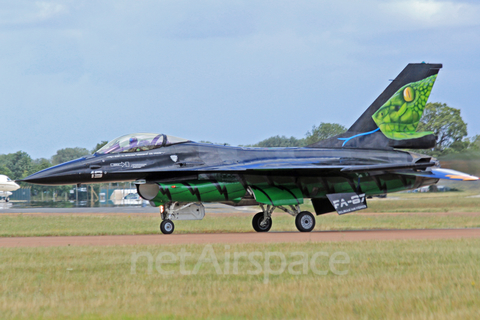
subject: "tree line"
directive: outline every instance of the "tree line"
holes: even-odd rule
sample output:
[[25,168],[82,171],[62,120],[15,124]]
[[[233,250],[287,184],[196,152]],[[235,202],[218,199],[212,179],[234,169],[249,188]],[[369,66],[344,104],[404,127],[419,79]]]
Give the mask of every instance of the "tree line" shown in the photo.
[[[437,139],[435,149],[418,150],[418,152],[427,154],[438,157],[469,151],[480,151],[480,135],[476,135],[472,137],[468,138],[467,125],[462,118],[460,110],[455,108],[449,107],[446,103],[428,103],[425,108],[423,115],[418,126],[417,131],[431,131],[436,135]],[[279,135],[271,137],[249,146],[258,147],[303,147],[332,137],[347,131],[347,128],[339,124],[333,123],[323,123],[314,127],[305,134],[305,138],[288,137]]]
[[[435,148],[427,150],[416,150],[416,151],[438,157],[468,152],[480,152],[480,134],[467,138],[467,125],[462,118],[459,109],[453,108],[443,103],[428,103],[426,107],[417,131],[432,131],[437,137],[437,144]],[[6,175],[15,180],[21,179],[36,172],[64,162],[70,161],[95,152],[108,142],[103,140],[90,150],[77,147],[60,149],[49,159],[44,158],[32,159],[25,151],[19,151],[15,153],[0,155],[0,174]],[[307,131],[304,138],[289,137],[277,135],[270,137],[252,145],[244,145],[255,147],[303,147],[345,132],[348,128],[336,123],[322,123],[317,126],[313,126],[311,130]],[[32,195],[36,196],[41,192],[53,192],[53,187],[33,185],[29,185],[32,189]],[[60,196],[72,188],[70,186],[62,186],[54,188]]]

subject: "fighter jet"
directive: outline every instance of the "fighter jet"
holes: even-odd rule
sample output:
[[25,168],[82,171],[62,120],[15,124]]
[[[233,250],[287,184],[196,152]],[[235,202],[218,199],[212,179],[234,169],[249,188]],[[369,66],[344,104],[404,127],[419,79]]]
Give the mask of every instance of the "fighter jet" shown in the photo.
[[461,180],[478,180],[476,176],[441,168],[438,160],[432,157],[400,149],[422,149],[434,147],[436,138],[432,132],[416,132],[417,128],[431,90],[442,64],[409,64],[346,132],[338,136],[302,148],[258,148],[225,146],[200,143],[163,134],[137,133],[122,136],[111,141],[94,154],[40,171],[22,180],[31,183],[48,185],[134,181],[139,195],[160,209],[162,221],[160,227],[162,233],[169,234],[174,231],[174,220],[191,220],[202,219],[205,214],[204,202],[218,202],[234,206],[260,206],[262,211],[253,216],[252,224],[254,231],[267,232],[272,226],[272,213],[275,207],[294,216],[297,229],[302,232],[313,231],[316,221],[312,212],[302,211],[300,206],[306,199],[310,199],[317,216],[331,212],[342,214],[367,208],[367,196],[412,189],[434,184],[440,179]]
[[4,175],[0,175],[0,198],[4,198],[6,202],[9,202],[9,198],[12,194],[11,190],[12,191],[14,191],[20,188],[20,186],[9,178],[8,176]]

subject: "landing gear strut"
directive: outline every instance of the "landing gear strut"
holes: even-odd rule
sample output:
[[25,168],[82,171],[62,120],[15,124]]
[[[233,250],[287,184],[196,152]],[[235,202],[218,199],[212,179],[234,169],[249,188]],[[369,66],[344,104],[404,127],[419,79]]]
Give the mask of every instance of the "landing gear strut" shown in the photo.
[[161,222],[160,227],[160,231],[164,234],[172,234],[175,228],[175,226],[172,220],[178,219],[177,218],[177,214],[178,210],[175,210],[175,207],[176,203],[170,203],[168,204],[160,207],[160,214],[163,221]]

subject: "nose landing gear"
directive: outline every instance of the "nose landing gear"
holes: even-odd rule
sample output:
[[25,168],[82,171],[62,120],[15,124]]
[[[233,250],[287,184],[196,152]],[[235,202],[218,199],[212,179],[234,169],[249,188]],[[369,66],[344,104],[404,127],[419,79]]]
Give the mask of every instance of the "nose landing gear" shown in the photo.
[[164,234],[172,234],[175,228],[174,224],[172,220],[202,220],[205,215],[205,209],[202,203],[190,202],[191,203],[169,202],[164,206],[160,206],[160,213],[162,221],[160,225],[160,231]]
[[160,225],[160,229],[163,234],[169,234],[173,233],[174,229],[174,223],[170,220],[166,219],[168,220],[163,220]]

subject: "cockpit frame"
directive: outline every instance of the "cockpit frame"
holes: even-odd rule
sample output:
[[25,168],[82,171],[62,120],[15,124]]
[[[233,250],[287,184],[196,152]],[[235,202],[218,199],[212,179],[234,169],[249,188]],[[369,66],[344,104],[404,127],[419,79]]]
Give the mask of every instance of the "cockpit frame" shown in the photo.
[[181,143],[189,142],[189,140],[163,134],[151,133],[134,133],[121,136],[114,139],[109,142],[95,153],[95,155],[126,153],[146,151]]

